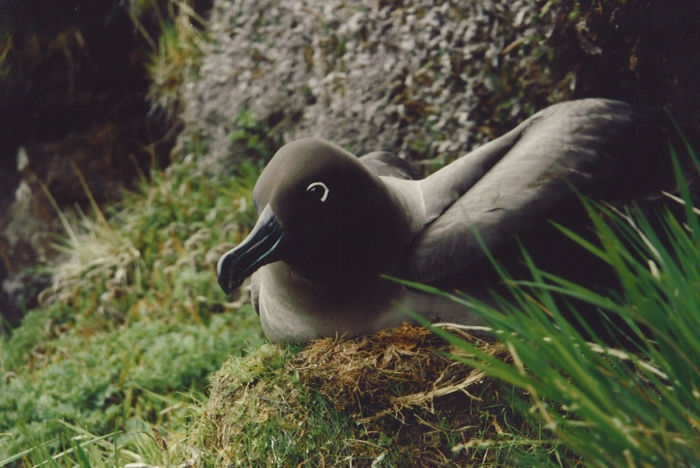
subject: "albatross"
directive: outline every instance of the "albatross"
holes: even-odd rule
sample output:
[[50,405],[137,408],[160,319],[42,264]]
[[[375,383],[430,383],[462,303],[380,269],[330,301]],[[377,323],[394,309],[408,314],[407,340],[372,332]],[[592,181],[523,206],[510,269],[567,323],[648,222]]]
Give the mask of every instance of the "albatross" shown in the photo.
[[[461,290],[486,297],[486,286],[482,283],[483,246],[496,253],[513,238],[533,232],[557,215],[565,216],[578,201],[573,190],[596,199],[612,199],[650,190],[646,139],[658,130],[649,112],[622,102],[602,99],[587,99],[557,104],[540,111],[504,135],[484,145],[423,179],[408,162],[387,152],[374,152],[359,158],[339,146],[318,138],[299,139],[281,147],[262,172],[252,193],[258,219],[247,238],[217,261],[218,282],[227,295],[251,276],[251,299],[269,341],[300,343],[327,336],[359,336],[414,321],[408,310],[430,319],[477,326],[481,321],[471,310],[452,301],[411,288],[387,279],[385,275],[433,285],[464,285]],[[537,240],[547,251],[549,240]]]

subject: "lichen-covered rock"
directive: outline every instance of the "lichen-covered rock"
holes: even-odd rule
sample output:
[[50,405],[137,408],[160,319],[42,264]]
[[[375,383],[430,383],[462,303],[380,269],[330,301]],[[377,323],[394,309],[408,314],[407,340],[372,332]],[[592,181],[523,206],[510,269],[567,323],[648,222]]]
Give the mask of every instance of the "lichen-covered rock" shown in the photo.
[[[210,21],[212,40],[197,79],[186,84],[184,91],[186,138],[197,135],[215,158],[230,154],[237,117],[245,110],[283,135],[285,141],[311,135],[329,139],[359,154],[377,150],[389,150],[414,160],[457,157],[545,105],[568,97],[573,88],[569,76],[559,77],[551,70],[546,42],[555,27],[556,8],[543,8],[548,2],[531,0],[473,2],[413,0],[398,2],[336,1],[216,0]],[[529,104],[523,105],[516,98],[526,92]]]
[[312,135],[330,139],[358,154],[380,149],[394,152],[414,160],[448,161],[508,130],[535,111],[559,101],[587,97],[607,97],[655,108],[668,107],[685,128],[699,130],[700,20],[695,0],[677,2],[605,0],[592,4],[575,0],[485,0],[464,2],[456,0],[350,1],[298,0],[215,0],[208,31],[212,40],[206,48],[202,66],[181,92],[186,129],[180,143],[202,143],[214,160],[235,152],[231,135],[240,128],[236,119],[246,111],[285,141]]

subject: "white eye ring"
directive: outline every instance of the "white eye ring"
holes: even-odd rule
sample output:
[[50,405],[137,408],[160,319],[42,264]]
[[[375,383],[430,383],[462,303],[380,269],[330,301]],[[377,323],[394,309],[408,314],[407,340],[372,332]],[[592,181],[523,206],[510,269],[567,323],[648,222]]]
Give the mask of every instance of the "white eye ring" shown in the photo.
[[309,185],[306,190],[307,192],[311,190],[313,188],[317,186],[319,186],[323,187],[324,191],[324,193],[320,200],[324,203],[327,198],[329,191],[328,187],[323,183],[321,182],[314,182]]

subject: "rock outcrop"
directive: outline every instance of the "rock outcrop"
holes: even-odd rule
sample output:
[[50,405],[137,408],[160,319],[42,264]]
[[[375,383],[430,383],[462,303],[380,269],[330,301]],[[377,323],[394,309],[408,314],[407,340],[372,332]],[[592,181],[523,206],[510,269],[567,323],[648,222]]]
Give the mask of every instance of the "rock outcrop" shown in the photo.
[[448,161],[499,135],[539,109],[558,101],[588,97],[614,98],[649,107],[668,107],[687,128],[700,130],[700,8],[695,1],[668,2],[606,0],[592,4],[575,0],[459,1],[317,1],[236,0],[214,2],[209,31],[212,37],[200,70],[182,89],[185,128],[180,143],[192,141],[204,146],[213,158],[225,158],[233,152],[241,114],[248,114],[271,129],[284,142],[304,136],[321,136],[360,154],[376,150],[390,151],[413,160]]

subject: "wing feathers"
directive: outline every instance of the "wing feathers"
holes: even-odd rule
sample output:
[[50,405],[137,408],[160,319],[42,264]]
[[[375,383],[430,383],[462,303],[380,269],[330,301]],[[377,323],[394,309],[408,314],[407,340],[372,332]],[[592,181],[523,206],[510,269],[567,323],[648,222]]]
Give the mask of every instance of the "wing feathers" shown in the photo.
[[614,181],[629,160],[620,154],[634,146],[637,127],[650,121],[647,115],[624,103],[599,99],[588,99],[555,105],[535,115],[507,134],[464,157],[425,180],[426,204],[441,213],[418,237],[406,256],[405,273],[413,280],[428,282],[462,271],[482,255],[474,230],[478,232],[489,249],[512,236],[525,231],[534,224],[543,222],[552,208],[570,199],[572,194],[566,180],[587,195],[596,186]]

